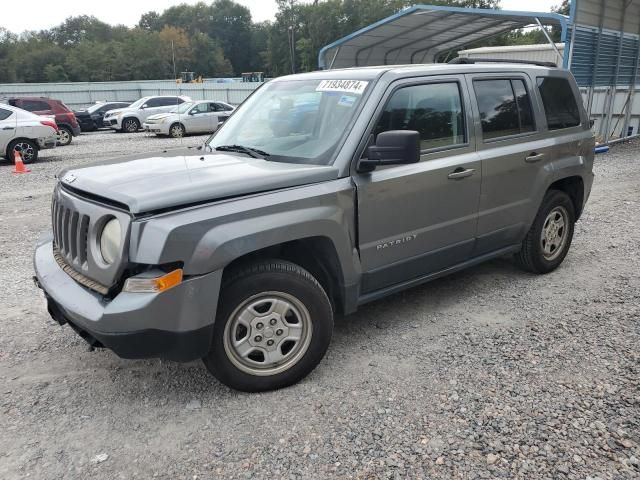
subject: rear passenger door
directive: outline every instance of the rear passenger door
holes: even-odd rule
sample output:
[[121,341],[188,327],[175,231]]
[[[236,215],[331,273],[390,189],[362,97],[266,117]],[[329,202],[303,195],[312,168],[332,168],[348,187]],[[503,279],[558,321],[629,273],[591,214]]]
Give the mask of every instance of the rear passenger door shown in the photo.
[[538,184],[545,181],[544,170],[552,155],[553,142],[544,136],[540,128],[544,123],[539,114],[540,109],[533,91],[532,79],[524,73],[504,74],[468,74],[469,88],[474,98],[473,104],[476,123],[477,150],[482,163],[482,183],[478,223],[478,235],[474,256],[495,251],[520,242],[528,229],[528,214],[532,208],[536,208],[534,196]]
[[385,96],[370,132],[372,141],[381,132],[396,130],[415,130],[421,134],[421,162],[413,164],[379,167],[370,173],[357,173],[352,176],[357,188],[358,208],[358,242],[363,273],[362,294],[412,280],[462,262],[471,256],[475,239],[481,176],[481,168],[470,131],[474,122],[468,108],[469,96],[462,76],[445,76],[436,78],[409,79],[393,84]]

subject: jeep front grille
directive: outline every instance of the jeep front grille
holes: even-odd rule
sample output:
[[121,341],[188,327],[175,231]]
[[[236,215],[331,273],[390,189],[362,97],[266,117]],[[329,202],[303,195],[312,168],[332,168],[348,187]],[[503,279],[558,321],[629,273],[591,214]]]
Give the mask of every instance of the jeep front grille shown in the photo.
[[68,263],[80,267],[87,261],[87,241],[89,225],[89,216],[82,214],[69,208],[54,200],[52,204],[52,223],[55,246]]

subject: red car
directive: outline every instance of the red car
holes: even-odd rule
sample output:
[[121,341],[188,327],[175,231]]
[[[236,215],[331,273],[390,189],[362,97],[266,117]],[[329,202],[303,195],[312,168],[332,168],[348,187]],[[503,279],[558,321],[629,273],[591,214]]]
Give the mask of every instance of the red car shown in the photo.
[[58,141],[58,145],[64,146],[70,144],[73,137],[80,134],[80,127],[74,114],[62,101],[43,97],[15,97],[6,99],[8,104],[39,115],[54,115],[56,123],[59,129]]

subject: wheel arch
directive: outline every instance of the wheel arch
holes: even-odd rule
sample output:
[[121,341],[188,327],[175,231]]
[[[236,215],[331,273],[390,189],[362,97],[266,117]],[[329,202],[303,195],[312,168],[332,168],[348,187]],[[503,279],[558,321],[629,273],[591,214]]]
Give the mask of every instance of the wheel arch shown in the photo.
[[576,220],[579,219],[582,213],[584,205],[584,195],[585,187],[583,178],[578,175],[573,175],[556,180],[548,187],[547,191],[552,190],[557,190],[565,192],[570,198],[573,204],[575,213]]
[[321,236],[313,236],[287,241],[247,253],[231,261],[223,270],[223,282],[239,269],[251,264],[270,259],[275,259],[289,261],[298,265],[306,270],[316,278],[327,294],[334,310],[344,314],[346,297],[344,286],[344,277],[339,256],[334,244],[329,237]]
[[37,152],[38,151],[40,150],[38,143],[35,139],[31,139],[27,137],[19,137],[12,139],[7,145],[5,153],[7,159],[11,159],[11,152],[13,149],[13,145],[18,142],[23,141],[28,141],[33,144]]

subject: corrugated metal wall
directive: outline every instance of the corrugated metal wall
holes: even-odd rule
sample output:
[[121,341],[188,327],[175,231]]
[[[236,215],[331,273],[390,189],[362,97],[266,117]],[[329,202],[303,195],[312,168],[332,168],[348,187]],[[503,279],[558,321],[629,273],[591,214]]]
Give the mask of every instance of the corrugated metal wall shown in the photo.
[[[580,86],[602,86],[615,84],[620,85],[630,85],[634,80],[634,70],[636,73],[635,78],[636,84],[640,79],[640,66],[638,62],[640,43],[638,36],[627,33],[604,31],[599,36],[599,29],[585,26],[577,26],[573,44],[573,50],[570,68]],[[596,57],[598,57],[598,64],[594,71]],[[620,65],[616,75],[619,56]],[[600,46],[598,51],[598,41],[600,37]]]
[[100,101],[134,101],[139,98],[152,95],[186,95],[196,100],[202,100],[206,99],[224,101],[234,105],[242,103],[262,83],[244,83],[240,82],[226,83],[217,83],[212,79],[200,84],[178,84],[171,80],[124,82],[79,82],[57,83],[5,84],[0,84],[0,97],[13,96],[45,96],[61,100],[74,109],[78,109]]

